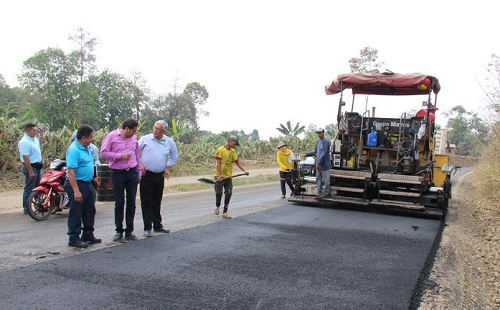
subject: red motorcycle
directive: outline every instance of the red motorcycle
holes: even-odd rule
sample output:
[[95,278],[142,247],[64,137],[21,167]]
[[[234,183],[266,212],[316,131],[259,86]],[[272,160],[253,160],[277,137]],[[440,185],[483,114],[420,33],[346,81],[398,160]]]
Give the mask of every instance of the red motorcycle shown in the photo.
[[[49,166],[50,170],[45,173],[42,177],[38,187],[34,188],[28,199],[28,214],[35,220],[39,221],[46,220],[52,214],[69,208],[69,200],[68,195],[65,191],[64,187],[64,183],[66,179],[66,161],[61,159],[57,159],[52,161]],[[96,202],[96,183],[94,180],[92,184],[94,188],[94,198]]]
[[53,161],[49,165],[50,170],[43,175],[41,179],[38,187],[34,188],[28,199],[28,213],[33,219],[38,221],[45,220],[52,214],[55,213],[54,210],[58,211],[69,208],[68,202],[69,202],[68,196],[64,189],[64,184],[66,177],[66,161],[61,159],[57,159]]

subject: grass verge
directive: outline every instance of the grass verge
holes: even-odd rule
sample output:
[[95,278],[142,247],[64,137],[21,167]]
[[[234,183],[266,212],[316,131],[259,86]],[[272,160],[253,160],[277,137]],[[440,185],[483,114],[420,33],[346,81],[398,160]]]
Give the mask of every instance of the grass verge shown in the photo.
[[[254,177],[247,177],[237,178],[233,180],[233,185],[238,186],[256,184],[264,183],[275,182],[279,181],[279,175],[261,175]],[[213,188],[213,185],[200,182],[197,183],[181,184],[170,186],[165,187],[165,191],[163,191],[167,193],[182,192],[193,191]]]

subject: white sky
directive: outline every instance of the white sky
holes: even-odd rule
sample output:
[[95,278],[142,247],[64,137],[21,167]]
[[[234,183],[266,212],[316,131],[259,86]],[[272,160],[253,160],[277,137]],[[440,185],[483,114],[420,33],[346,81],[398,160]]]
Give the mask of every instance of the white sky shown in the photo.
[[[20,1],[6,0],[1,4],[0,23],[2,42],[0,49],[0,72],[11,86],[18,86],[16,75],[21,72],[22,62],[44,48],[59,47],[68,52],[74,47],[67,38],[78,26],[82,26],[101,41],[96,52],[98,66],[129,76],[134,68],[142,73],[154,93],[173,92],[172,84],[178,74],[180,87],[195,81],[207,87],[211,97],[205,107],[211,115],[200,119],[201,128],[215,132],[236,129],[248,132],[257,128],[262,138],[279,135],[275,128],[288,120],[306,125],[313,123],[321,127],[335,122],[339,95],[326,96],[323,88],[340,74],[349,72],[348,59],[359,56],[359,50],[368,45],[379,50],[379,60],[385,61],[387,69],[400,73],[420,72],[438,77],[443,87],[437,102],[437,123],[445,124],[441,112],[459,104],[475,111],[485,106],[484,96],[474,77],[484,80],[485,67],[493,53],[500,54],[498,16],[500,1],[363,1],[218,1],[214,0],[150,1]],[[376,105],[379,117],[397,117],[405,111],[419,108],[425,97],[419,96],[392,98],[370,96],[369,106]],[[358,96],[356,106],[364,109],[364,97]]]

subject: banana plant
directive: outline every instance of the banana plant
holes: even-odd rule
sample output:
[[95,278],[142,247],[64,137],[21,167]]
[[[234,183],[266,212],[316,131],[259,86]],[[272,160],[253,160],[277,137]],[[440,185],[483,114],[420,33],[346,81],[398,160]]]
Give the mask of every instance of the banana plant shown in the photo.
[[286,121],[286,126],[282,124],[280,124],[280,127],[275,128],[281,133],[286,136],[297,136],[305,131],[305,126],[300,126],[300,124],[298,121],[297,124],[294,126],[293,127],[290,121]]

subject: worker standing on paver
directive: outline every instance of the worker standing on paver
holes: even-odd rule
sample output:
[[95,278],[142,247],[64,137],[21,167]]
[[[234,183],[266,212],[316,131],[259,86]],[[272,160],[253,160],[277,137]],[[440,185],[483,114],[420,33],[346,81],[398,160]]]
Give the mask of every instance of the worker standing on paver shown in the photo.
[[233,164],[236,164],[246,175],[250,175],[243,167],[239,161],[236,152],[234,148],[239,145],[237,136],[230,136],[227,143],[223,146],[219,147],[215,152],[216,166],[214,174],[215,183],[214,188],[216,195],[216,202],[215,215],[219,215],[219,209],[221,204],[223,189],[225,198],[222,218],[231,219],[231,216],[227,213],[229,204],[232,194],[232,190],[233,186],[231,176],[232,176]]
[[316,132],[318,136],[318,141],[315,150],[305,154],[304,157],[311,156],[316,156],[316,167],[317,189],[317,194],[316,198],[325,198],[330,197],[329,189],[330,181],[330,171],[331,165],[330,148],[330,144],[329,140],[325,136],[325,132],[324,128],[319,128]]

